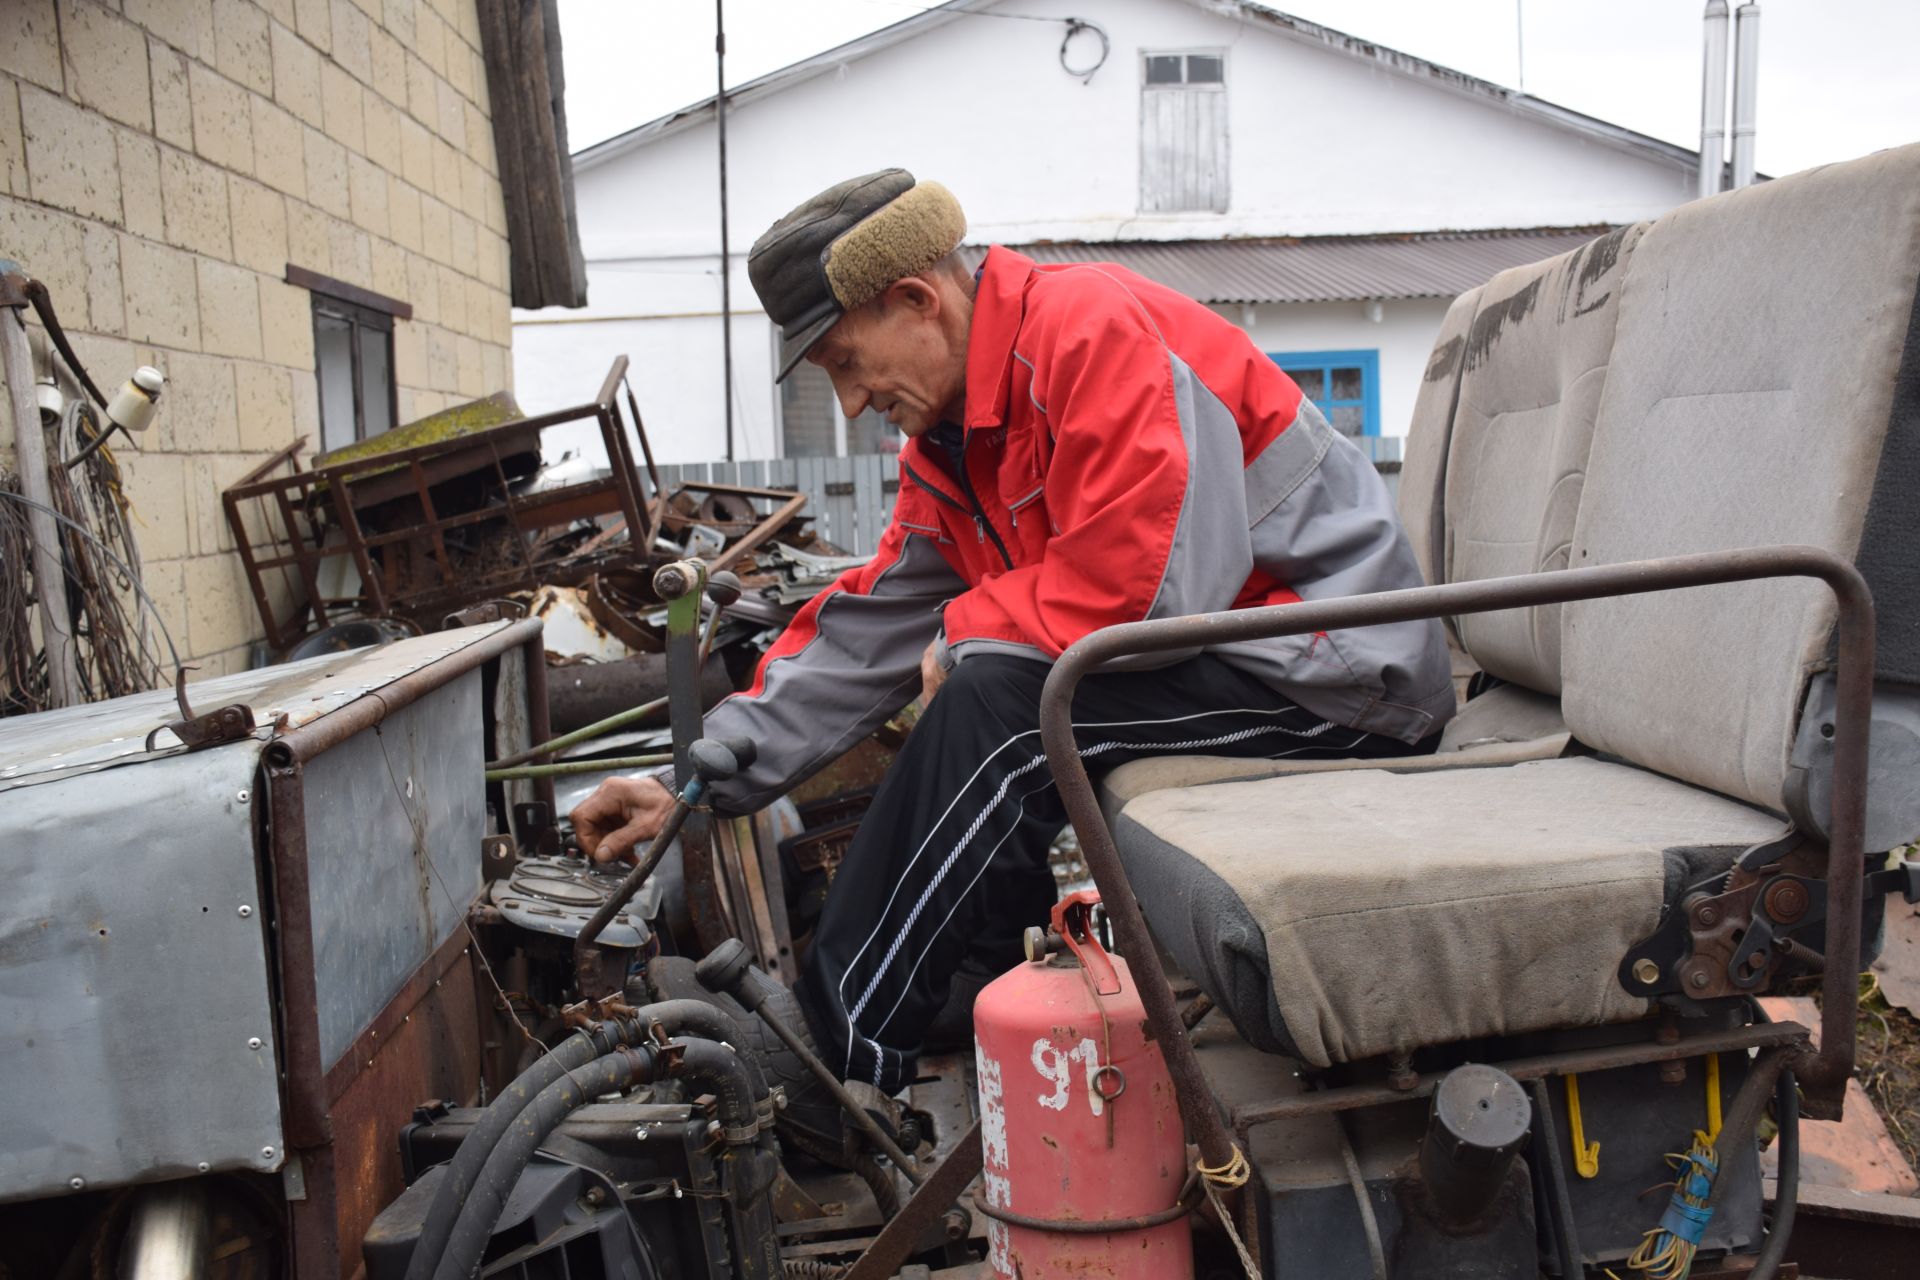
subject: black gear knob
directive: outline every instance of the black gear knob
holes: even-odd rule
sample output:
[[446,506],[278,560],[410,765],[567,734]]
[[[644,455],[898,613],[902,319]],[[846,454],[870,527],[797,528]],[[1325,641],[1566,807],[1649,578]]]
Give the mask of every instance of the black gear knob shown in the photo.
[[762,1007],[769,998],[779,993],[781,989],[770,976],[754,966],[752,956],[745,944],[737,938],[725,939],[695,966],[695,975],[698,981],[711,992],[730,995],[749,1011],[763,1013]]
[[753,740],[741,738],[722,739],[702,738],[694,741],[688,749],[689,760],[696,774],[709,784],[730,779],[753,763],[758,753]]
[[743,585],[737,575],[729,570],[722,570],[710,575],[706,590],[707,598],[719,608],[726,608],[738,601],[743,591]]

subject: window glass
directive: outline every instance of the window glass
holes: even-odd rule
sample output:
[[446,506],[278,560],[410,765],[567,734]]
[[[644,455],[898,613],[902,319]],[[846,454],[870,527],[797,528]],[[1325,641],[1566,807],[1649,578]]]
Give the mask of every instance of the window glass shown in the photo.
[[818,366],[802,361],[780,386],[784,453],[788,457],[834,456],[835,451],[835,413],[833,392],[829,375]]
[[903,439],[897,429],[880,414],[868,408],[847,423],[847,453],[854,456],[869,454],[898,454]]
[[1190,84],[1219,84],[1223,82],[1224,59],[1216,55],[1188,55],[1187,60],[1187,71],[1186,82]]
[[365,326],[358,330],[360,353],[362,424],[362,437],[373,436],[393,427],[392,414],[390,359],[391,333]]
[[316,364],[320,395],[322,450],[331,450],[350,444],[360,438],[356,428],[351,322],[342,317],[325,313],[315,313]]
[[1153,55],[1146,58],[1146,83],[1150,85],[1169,85],[1182,83],[1182,58],[1177,55]]
[[1308,400],[1318,407],[1335,429],[1351,437],[1379,435],[1378,378],[1378,352],[1370,350],[1291,353],[1270,353],[1271,358],[1290,376]]
[[1333,405],[1328,412],[1330,423],[1336,430],[1349,437],[1359,437],[1366,434],[1366,415],[1364,407],[1357,405]]

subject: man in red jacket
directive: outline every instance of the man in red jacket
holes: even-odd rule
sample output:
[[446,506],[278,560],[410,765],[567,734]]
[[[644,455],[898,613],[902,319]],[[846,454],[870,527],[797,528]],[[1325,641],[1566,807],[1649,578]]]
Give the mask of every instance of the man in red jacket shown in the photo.
[[[838,184],[782,219],[751,250],[750,275],[770,318],[781,326],[780,378],[805,358],[826,369],[849,419],[871,406],[907,436],[893,518],[874,557],[811,600],[762,661],[754,684],[710,713],[708,732],[756,740],[756,763],[711,794],[716,810],[749,813],[824,766],[920,694],[928,705],[866,815],[833,883],[796,995],[824,1058],[846,1076],[893,1092],[914,1078],[914,1059],[965,960],[993,974],[1016,962],[1022,928],[1043,921],[1055,896],[1046,850],[1065,819],[1039,744],[1037,700],[1050,663],[1071,643],[1106,624],[1418,586],[1421,575],[1375,468],[1239,329],[1190,299],[1112,264],[1044,266],[997,246],[972,273],[954,255],[966,224],[948,192],[896,168]],[[1074,710],[1083,757],[1095,771],[1161,752],[1269,757],[1408,754],[1429,747],[1455,703],[1440,626],[1422,622],[1208,648],[1151,668],[1100,673],[1082,684]],[[622,856],[657,830],[671,803],[660,778],[610,780],[571,815],[583,847],[600,859]]]

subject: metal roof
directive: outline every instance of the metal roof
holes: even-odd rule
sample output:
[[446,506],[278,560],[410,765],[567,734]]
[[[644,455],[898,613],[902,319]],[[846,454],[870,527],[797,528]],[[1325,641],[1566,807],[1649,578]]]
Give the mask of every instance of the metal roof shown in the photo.
[[1342,237],[1161,241],[1049,242],[1010,246],[1042,263],[1113,262],[1205,303],[1291,303],[1455,297],[1508,268],[1534,262],[1574,249],[1609,230],[1603,227]]
[[[1263,29],[1278,36],[1354,59],[1371,67],[1490,104],[1592,140],[1685,170],[1698,166],[1698,152],[1370,41],[1294,16],[1252,0],[1184,0],[1189,5]],[[727,90],[728,104],[737,107],[809,80],[960,19],[994,8],[1003,0],[947,0],[890,25]],[[711,96],[578,150],[572,156],[576,173],[590,170],[636,148],[714,118],[717,98]]]

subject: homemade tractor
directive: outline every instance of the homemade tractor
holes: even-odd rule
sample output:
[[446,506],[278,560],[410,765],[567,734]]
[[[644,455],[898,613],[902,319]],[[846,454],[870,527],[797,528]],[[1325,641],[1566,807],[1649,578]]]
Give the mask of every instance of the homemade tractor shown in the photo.
[[[850,1136],[824,1159],[780,1137],[785,1081],[816,1067],[779,999],[884,748],[761,816],[714,820],[700,800],[753,746],[700,738],[701,606],[710,632],[731,588],[694,560],[662,568],[679,807],[668,830],[629,867],[596,869],[567,854],[548,779],[481,782],[484,758],[541,758],[547,735],[538,623],[498,621],[196,686],[201,706],[241,705],[262,729],[190,749],[141,750],[159,695],[22,720],[0,731],[12,894],[0,913],[4,1004],[0,1249],[13,1275],[509,1277],[1269,1276],[1326,1278],[1907,1276],[1920,1234],[1916,1202],[1802,1194],[1801,1126],[1840,1117],[1854,1064],[1856,977],[1880,944],[1888,900],[1920,900],[1920,643],[1920,146],[1705,199],[1487,283],[1452,304],[1415,408],[1399,503],[1430,588],[1111,627],[1076,643],[1054,666],[1040,707],[1044,746],[1091,877],[1028,933],[1028,959],[978,995],[974,1052],[931,1056],[901,1098],[883,1102],[830,1080]],[[1376,762],[1152,758],[1091,779],[1070,733],[1076,684],[1114,659],[1283,635],[1335,644],[1344,629],[1437,616],[1480,672],[1434,755]],[[1767,1021],[1756,998],[1795,984],[1819,989],[1821,1026]]]

